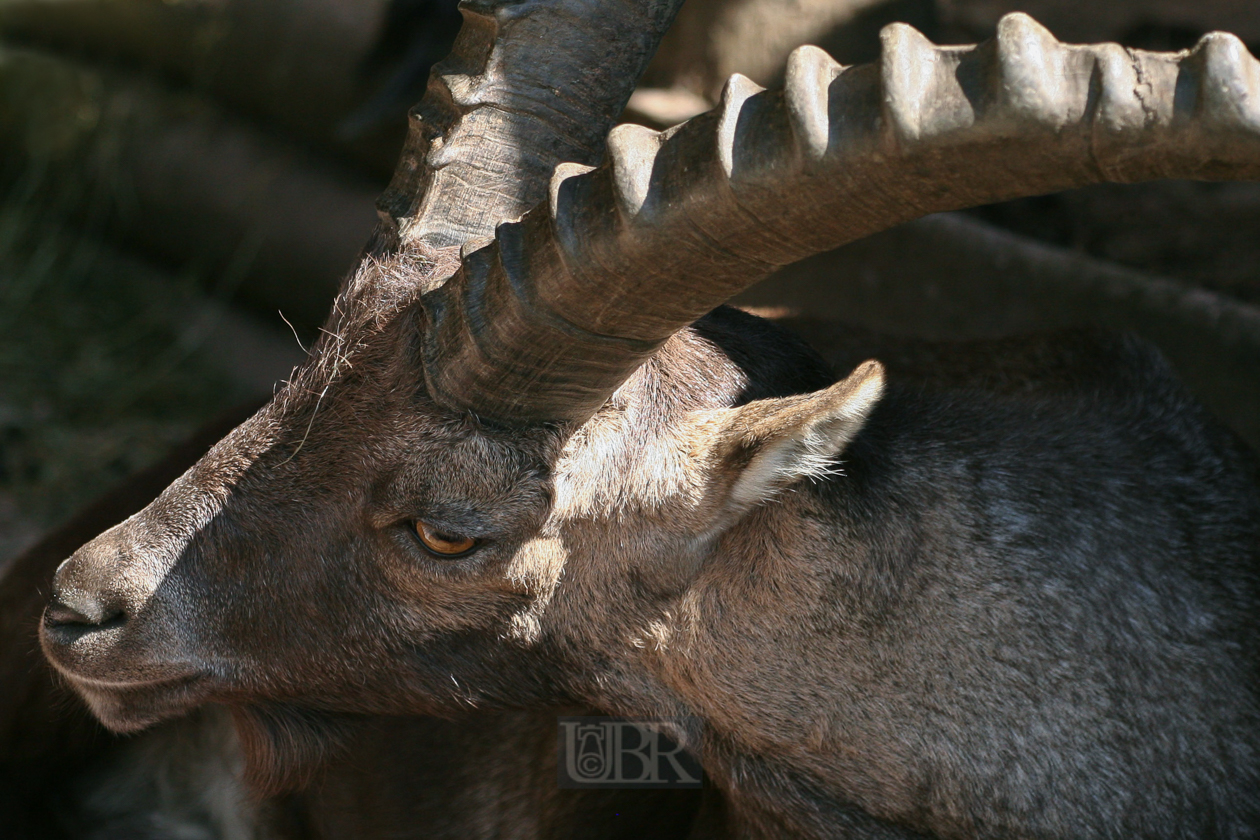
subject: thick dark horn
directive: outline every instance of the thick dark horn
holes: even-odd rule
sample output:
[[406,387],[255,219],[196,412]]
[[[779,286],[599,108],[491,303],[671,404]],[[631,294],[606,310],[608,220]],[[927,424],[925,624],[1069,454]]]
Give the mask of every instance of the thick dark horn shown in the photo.
[[779,266],[930,213],[1108,181],[1190,178],[1216,180],[1260,178],[1260,66],[1233,35],[1209,34],[1191,51],[1175,54],[1141,52],[1114,45],[1063,46],[1027,15],[1004,17],[995,39],[977,47],[938,47],[904,24],[885,28],[880,64],[843,68],[816,48],[804,47],[792,54],[784,91],[767,92],[738,76],[729,81],[720,108],[664,133],[622,125],[608,136],[609,160],[597,170],[562,165],[552,179],[550,203],[499,229],[497,242],[466,255],[461,271],[445,287],[424,297],[432,325],[426,335],[425,366],[432,393],[446,404],[505,422],[579,421],[588,417],[668,336]]
[[602,157],[604,137],[628,99],[683,0],[463,0],[464,23],[450,56],[435,67],[424,100],[413,112],[409,137],[393,181],[378,203],[382,224],[371,249],[379,251],[410,243],[429,248],[457,246],[473,238],[490,236],[499,222],[516,219],[545,198],[547,182],[559,162],[598,163]]

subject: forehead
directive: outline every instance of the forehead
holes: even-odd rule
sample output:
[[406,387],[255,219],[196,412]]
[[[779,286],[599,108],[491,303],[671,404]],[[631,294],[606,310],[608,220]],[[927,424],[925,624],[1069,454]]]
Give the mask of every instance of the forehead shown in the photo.
[[548,452],[554,449],[550,434],[543,430],[522,429],[507,433],[497,430],[487,430],[471,419],[447,417],[437,413],[409,417],[397,443],[404,449],[399,477],[423,485],[475,492],[479,495],[503,492],[512,482],[548,471]]
[[516,527],[545,515],[552,495],[548,454],[554,446],[554,436],[541,428],[507,431],[484,428],[469,418],[453,417],[433,411],[414,414],[400,421],[390,446],[396,453],[374,489],[373,497],[384,516],[426,516],[450,526],[465,525],[490,531]]

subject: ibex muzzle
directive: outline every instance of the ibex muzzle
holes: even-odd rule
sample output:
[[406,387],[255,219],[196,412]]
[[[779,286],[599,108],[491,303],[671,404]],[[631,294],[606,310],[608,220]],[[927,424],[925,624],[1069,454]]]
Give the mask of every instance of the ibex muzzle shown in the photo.
[[61,566],[54,582],[55,597],[45,613],[44,631],[50,650],[57,651],[57,664],[76,675],[76,684],[98,716],[122,729],[136,728],[170,713],[159,700],[157,709],[146,709],[131,723],[114,709],[121,703],[133,712],[146,695],[166,694],[176,687],[185,688],[201,676],[196,660],[186,661],[180,651],[188,649],[177,636],[185,628],[174,614],[159,618],[154,613],[169,606],[155,596],[175,558],[148,552],[134,541],[135,530],[119,525],[81,549]]
[[267,424],[258,417],[236,430],[144,510],[85,545],[58,568],[54,581],[54,597],[46,612],[41,634],[55,666],[67,673],[101,719],[118,730],[132,730],[200,703],[215,672],[210,664],[214,659],[198,630],[215,610],[215,598],[205,602],[190,586],[190,570],[205,567],[200,551],[212,537],[215,519],[228,513],[236,482],[258,454],[266,451],[266,443],[245,439]]
[[[1009,17],[986,46],[936,48],[908,27],[889,28],[880,65],[845,69],[810,47],[794,54],[783,92],[732,80],[720,109],[663,134],[623,127],[609,136],[609,161],[596,169],[596,140],[571,138],[617,113],[638,65],[676,5],[532,1],[474,4],[452,62],[434,78],[368,257],[345,285],[313,356],[268,405],[141,514],[67,562],[43,628],[44,650],[112,727],[131,728],[203,701],[230,703],[248,740],[298,747],[335,714],[576,703],[622,715],[676,715],[704,723],[684,736],[726,796],[741,832],[770,836],[1245,836],[1260,824],[1260,700],[1257,696],[1260,488],[1253,459],[1184,395],[1157,357],[1130,342],[1082,338],[1038,345],[994,375],[979,367],[945,388],[864,364],[836,384],[815,354],[760,320],[715,306],[774,267],[927,212],[1109,179],[1260,177],[1260,68],[1235,39],[1218,34],[1178,56],[1059,44],[1024,16]],[[569,65],[529,26],[604,20],[609,10],[639,18],[635,50],[573,33],[584,64]],[[487,243],[467,243],[542,197],[549,199]],[[485,160],[485,136],[504,139],[503,156]],[[501,179],[516,155],[521,181]]]

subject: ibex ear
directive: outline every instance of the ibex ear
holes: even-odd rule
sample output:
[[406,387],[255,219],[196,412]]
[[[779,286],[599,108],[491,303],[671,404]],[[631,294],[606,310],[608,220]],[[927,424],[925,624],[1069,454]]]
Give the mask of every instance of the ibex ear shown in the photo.
[[856,436],[884,392],[884,369],[877,361],[867,361],[845,379],[824,390],[798,396],[762,400],[722,412],[721,428],[710,450],[712,469],[728,481],[727,508],[740,512],[760,503],[803,478],[824,476],[835,470],[835,459]]

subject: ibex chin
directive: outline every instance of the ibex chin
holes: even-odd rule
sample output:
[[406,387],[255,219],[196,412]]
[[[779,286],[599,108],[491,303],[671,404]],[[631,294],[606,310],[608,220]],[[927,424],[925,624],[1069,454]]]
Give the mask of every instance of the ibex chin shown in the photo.
[[868,361],[837,383],[810,349],[754,317],[716,306],[775,267],[930,212],[1107,180],[1260,178],[1260,67],[1233,36],[1214,34],[1180,55],[1060,44],[1026,16],[1005,17],[994,40],[977,47],[936,47],[904,25],[886,29],[879,64],[843,68],[812,47],[796,51],[778,92],[732,78],[719,108],[666,133],[610,124],[679,4],[673,0],[466,0],[464,30],[420,105],[374,241],[340,293],[322,341],[274,399],[140,513],[84,546],[60,567],[41,630],[45,653],[110,728],[130,731],[209,702],[229,705],[259,772],[277,769],[341,713],[441,714],[472,707],[586,706],[611,713],[697,721],[683,736],[725,797],[731,831],[743,836],[950,837],[1253,837],[1260,833],[1260,487],[1252,456],[1188,397],[1154,354],[1129,340],[1080,337],[990,352],[988,363],[925,379]]

